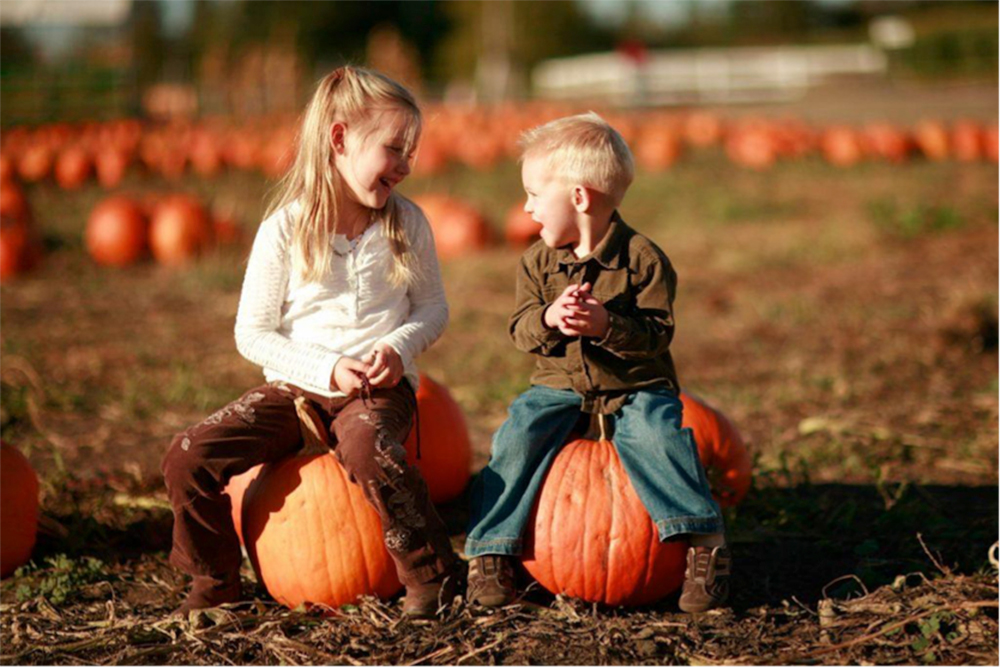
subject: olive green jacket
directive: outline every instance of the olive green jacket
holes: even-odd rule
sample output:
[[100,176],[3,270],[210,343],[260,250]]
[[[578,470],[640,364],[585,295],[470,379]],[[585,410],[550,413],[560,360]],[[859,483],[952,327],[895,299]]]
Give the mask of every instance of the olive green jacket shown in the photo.
[[[673,302],[678,278],[668,258],[654,243],[629,227],[615,211],[608,232],[591,254],[578,259],[569,247],[552,249],[539,240],[521,258],[516,285],[516,307],[509,321],[509,332],[517,349],[537,355],[537,364],[530,383],[556,389],[570,389],[583,396],[583,412],[610,414],[621,408],[629,393],[641,388],[657,387],[680,391],[669,347],[674,331]],[[545,309],[570,285],[591,282],[593,296],[603,303],[609,314],[609,326],[604,338],[568,337],[544,324]]]

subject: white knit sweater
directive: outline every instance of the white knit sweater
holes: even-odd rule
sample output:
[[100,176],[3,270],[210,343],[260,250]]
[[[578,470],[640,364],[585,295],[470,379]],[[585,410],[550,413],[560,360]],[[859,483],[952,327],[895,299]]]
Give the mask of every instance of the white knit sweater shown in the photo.
[[[292,268],[291,253],[293,204],[263,220],[254,242],[244,280],[235,327],[237,349],[248,360],[263,367],[266,381],[287,381],[309,391],[329,397],[345,395],[330,388],[333,368],[343,354],[361,360],[381,341],[390,344],[402,357],[405,377],[416,390],[419,377],[414,359],[442,334],[448,319],[448,311],[431,229],[420,208],[401,197],[403,226],[416,261],[417,277],[408,287],[394,287],[387,279],[393,256],[381,222],[366,229],[353,251],[343,258],[334,254],[331,269],[321,282],[304,282]],[[346,250],[345,238],[339,235],[330,242]]]

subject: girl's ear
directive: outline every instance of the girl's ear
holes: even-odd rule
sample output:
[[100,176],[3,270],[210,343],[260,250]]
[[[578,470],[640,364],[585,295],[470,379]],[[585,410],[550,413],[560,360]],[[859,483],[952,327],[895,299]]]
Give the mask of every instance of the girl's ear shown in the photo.
[[334,154],[343,155],[345,147],[346,123],[338,121],[332,124],[330,136],[331,144]]
[[592,199],[592,194],[587,188],[582,185],[575,185],[572,190],[571,197],[574,208],[581,213],[587,213],[590,209],[593,202]]

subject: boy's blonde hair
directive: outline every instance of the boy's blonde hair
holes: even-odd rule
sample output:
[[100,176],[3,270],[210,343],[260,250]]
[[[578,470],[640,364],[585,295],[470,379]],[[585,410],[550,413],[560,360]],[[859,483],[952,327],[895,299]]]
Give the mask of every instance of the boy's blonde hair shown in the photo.
[[[296,201],[301,204],[293,224],[292,251],[293,265],[305,281],[317,281],[329,270],[332,252],[331,236],[334,232],[337,218],[337,194],[344,186],[335,165],[330,130],[335,122],[346,122],[349,127],[360,129],[364,141],[379,139],[387,124],[379,122],[387,112],[403,112],[409,116],[404,149],[406,155],[414,150],[421,126],[421,114],[413,95],[400,84],[377,72],[352,66],[342,66],[321,80],[305,112],[297,140],[297,149],[293,164],[280,183],[267,216]],[[389,281],[397,286],[409,283],[414,278],[415,264],[403,225],[401,196],[392,192],[384,209],[374,212],[377,221],[382,222],[395,260],[389,272]]]
[[620,203],[634,177],[634,161],[629,147],[620,134],[595,112],[582,114],[558,119],[526,131],[522,135],[520,142],[522,149],[521,162],[529,158],[542,157],[548,166],[550,173],[570,183],[578,183],[610,196],[615,206]]

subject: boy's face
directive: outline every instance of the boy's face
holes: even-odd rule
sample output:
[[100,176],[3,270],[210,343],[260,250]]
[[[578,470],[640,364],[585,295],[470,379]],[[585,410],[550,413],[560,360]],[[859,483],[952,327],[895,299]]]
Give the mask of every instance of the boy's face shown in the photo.
[[573,204],[572,197],[573,187],[552,176],[543,156],[526,157],[522,166],[522,180],[527,199],[524,209],[534,220],[542,226],[541,237],[547,246],[555,248],[578,242],[580,237],[577,221],[577,211]]

